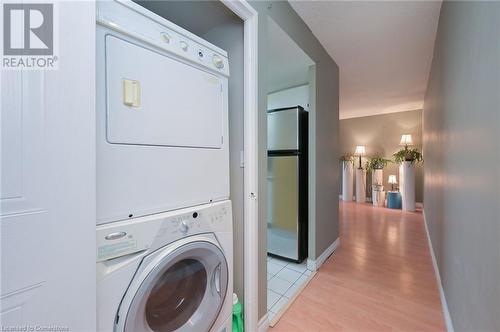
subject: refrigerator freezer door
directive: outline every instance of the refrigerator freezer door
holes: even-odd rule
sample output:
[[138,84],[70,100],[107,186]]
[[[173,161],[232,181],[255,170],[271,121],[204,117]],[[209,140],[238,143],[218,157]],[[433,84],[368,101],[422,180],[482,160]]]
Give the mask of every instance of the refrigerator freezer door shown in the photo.
[[294,108],[286,110],[269,112],[268,115],[268,150],[272,151],[287,150],[299,150],[299,108]]
[[268,230],[267,234],[268,250],[269,253],[294,260],[298,260],[298,240],[299,197],[298,186],[299,156],[270,156],[268,159]]

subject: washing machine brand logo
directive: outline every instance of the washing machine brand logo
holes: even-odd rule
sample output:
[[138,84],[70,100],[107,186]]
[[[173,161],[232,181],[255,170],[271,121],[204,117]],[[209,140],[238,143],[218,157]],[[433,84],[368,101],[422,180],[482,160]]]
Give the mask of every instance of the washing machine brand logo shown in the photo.
[[55,25],[55,3],[3,3],[3,48],[2,69],[55,69],[57,62]]

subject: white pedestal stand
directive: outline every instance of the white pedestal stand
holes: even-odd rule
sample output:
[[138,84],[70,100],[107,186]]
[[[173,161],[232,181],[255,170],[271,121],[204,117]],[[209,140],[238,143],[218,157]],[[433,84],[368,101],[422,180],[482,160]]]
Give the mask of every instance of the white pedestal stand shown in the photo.
[[382,207],[384,206],[386,193],[385,191],[377,191],[373,190],[372,193],[372,201],[374,206]]
[[381,169],[374,169],[372,172],[372,202],[374,206],[382,206],[384,205],[385,197],[385,192],[383,191],[378,191],[374,190],[375,186],[378,185],[383,185],[383,170]]
[[358,169],[360,168],[356,169],[356,193],[355,191],[356,197],[356,202],[359,203],[365,203],[366,201],[366,171],[363,169]]
[[349,161],[344,161],[342,164],[343,169],[342,184],[342,200],[345,201],[352,201],[353,199],[353,179],[354,181],[353,172],[353,163]]
[[372,186],[377,184],[382,185],[383,185],[383,170],[381,169],[376,169],[372,171]]
[[415,164],[409,161],[405,161],[400,165],[399,172],[400,186],[400,190],[402,198],[402,211],[416,211],[415,192]]

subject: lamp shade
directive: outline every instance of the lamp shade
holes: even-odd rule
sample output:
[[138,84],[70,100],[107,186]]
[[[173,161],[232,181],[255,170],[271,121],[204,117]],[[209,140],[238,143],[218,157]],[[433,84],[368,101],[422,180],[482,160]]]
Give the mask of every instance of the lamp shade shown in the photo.
[[389,175],[388,182],[390,184],[397,184],[397,182],[396,175]]
[[355,155],[360,156],[364,156],[365,154],[365,146],[356,146],[355,153]]
[[400,145],[405,146],[409,145],[413,145],[412,137],[411,134],[403,134],[401,137]]

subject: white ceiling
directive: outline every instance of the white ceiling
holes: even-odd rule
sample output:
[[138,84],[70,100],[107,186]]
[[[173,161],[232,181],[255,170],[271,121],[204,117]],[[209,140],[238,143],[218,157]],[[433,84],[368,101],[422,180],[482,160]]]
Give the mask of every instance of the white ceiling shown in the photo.
[[301,85],[308,82],[308,68],[314,63],[302,50],[272,19],[268,18],[267,43],[266,49],[267,53],[266,62],[267,60],[267,88],[268,92],[272,92],[295,86]]
[[432,57],[438,19],[441,5],[439,1],[291,1],[291,5],[302,18],[340,68],[340,118],[346,118],[411,110],[422,109]]

